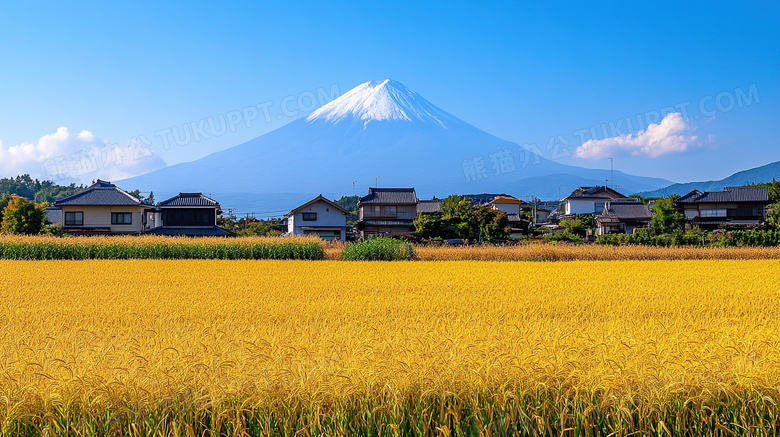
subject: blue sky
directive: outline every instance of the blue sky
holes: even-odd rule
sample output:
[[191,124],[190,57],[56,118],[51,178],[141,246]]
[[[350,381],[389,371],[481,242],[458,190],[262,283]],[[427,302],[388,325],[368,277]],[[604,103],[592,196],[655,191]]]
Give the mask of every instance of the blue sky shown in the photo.
[[[244,3],[166,2],[83,2],[77,5],[47,1],[0,5],[0,173],[41,170],[41,153],[65,154],[82,144],[128,147],[148,138],[156,158],[110,168],[109,177],[120,178],[168,164],[189,161],[259,136],[311,111],[306,97],[345,92],[362,82],[393,77],[438,106],[495,136],[522,144],[537,144],[544,153],[550,138],[570,143],[555,158],[567,164],[605,168],[610,164],[603,156],[581,157],[576,151],[581,142],[576,132],[596,130],[597,140],[606,141],[617,167],[625,172],[684,181],[721,178],[739,170],[780,160],[776,128],[780,119],[780,8],[777,3],[759,2],[682,4],[676,2],[628,5],[620,3],[524,3],[308,2]],[[158,135],[161,130],[258,105],[269,108],[269,120],[262,116],[225,134],[166,148]],[[612,128],[622,119],[650,121],[661,108],[685,108],[688,117],[671,133],[670,149],[659,154],[643,153],[637,126]],[[632,134],[625,142],[612,138]]]

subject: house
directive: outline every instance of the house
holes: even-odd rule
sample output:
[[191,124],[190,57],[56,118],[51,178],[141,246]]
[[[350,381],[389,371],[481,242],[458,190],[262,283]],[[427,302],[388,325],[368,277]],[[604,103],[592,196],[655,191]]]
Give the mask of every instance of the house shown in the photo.
[[577,214],[601,214],[607,201],[618,199],[627,199],[624,195],[611,188],[604,186],[595,186],[593,187],[582,187],[578,188],[568,196],[562,200],[565,205],[565,216]]
[[632,199],[610,200],[606,202],[601,214],[596,215],[595,221],[599,235],[619,233],[624,233],[633,234],[636,229],[650,227],[652,217],[652,213],[648,206],[638,199]]
[[147,211],[148,234],[157,235],[180,236],[232,236],[233,233],[217,226],[217,217],[221,212],[220,206],[218,202],[200,193],[180,193],[174,197],[158,203],[154,209]]
[[512,196],[506,195],[497,195],[494,199],[488,202],[488,206],[494,210],[499,210],[505,212],[507,216],[510,233],[513,237],[517,237],[521,234],[527,232],[530,223],[522,218],[522,201]]
[[534,209],[534,219],[535,223],[544,223],[548,221],[551,213],[552,213],[552,208],[541,206],[536,205]]
[[441,200],[420,200],[417,206],[417,213],[434,213],[442,211],[441,206]]
[[521,213],[521,209],[522,201],[514,197],[506,195],[498,195],[492,200],[487,204],[493,209],[504,211],[508,216],[511,214],[518,215]]
[[414,188],[369,188],[368,194],[360,198],[358,205],[358,229],[362,238],[366,238],[372,236],[392,234],[410,235],[415,231],[414,222],[417,212],[418,199]]
[[145,231],[144,212],[152,207],[142,204],[140,200],[109,182],[98,180],[82,192],[61,199],[54,202],[54,207],[61,209],[62,219],[62,231],[69,234],[80,235],[139,234]]
[[52,224],[56,225],[60,225],[62,228],[63,222],[62,208],[50,206],[45,209],[44,213],[47,221]]
[[745,229],[763,225],[765,218],[765,208],[770,203],[767,187],[726,187],[723,191],[711,192],[702,192],[694,190],[675,200],[675,206],[677,210],[684,214],[689,224],[705,229],[732,228],[741,228]]
[[316,235],[325,240],[337,240],[346,241],[346,235],[348,211],[332,201],[324,197],[320,195],[308,202],[303,204],[292,210],[286,215],[287,223],[287,235]]

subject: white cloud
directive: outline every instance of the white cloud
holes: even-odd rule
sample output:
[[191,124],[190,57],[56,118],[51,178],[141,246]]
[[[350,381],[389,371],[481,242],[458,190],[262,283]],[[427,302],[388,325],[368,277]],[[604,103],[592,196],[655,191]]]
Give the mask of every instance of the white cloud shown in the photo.
[[691,148],[700,146],[697,136],[688,134],[690,127],[686,125],[680,113],[669,113],[659,124],[650,124],[646,130],[639,131],[636,135],[629,134],[600,140],[588,140],[575,150],[575,156],[582,158],[597,159],[616,156],[626,155],[655,157],[670,153],[676,153],[683,152]]
[[150,150],[151,142],[143,136],[137,137],[124,144],[114,144],[96,136],[92,132],[84,130],[77,134],[73,134],[65,127],[59,127],[55,133],[45,135],[36,142],[27,142],[6,148],[0,143],[0,176],[8,177],[28,173],[34,178],[51,180],[62,183],[69,182],[88,183],[95,179],[116,180],[138,175],[166,166],[164,160]]

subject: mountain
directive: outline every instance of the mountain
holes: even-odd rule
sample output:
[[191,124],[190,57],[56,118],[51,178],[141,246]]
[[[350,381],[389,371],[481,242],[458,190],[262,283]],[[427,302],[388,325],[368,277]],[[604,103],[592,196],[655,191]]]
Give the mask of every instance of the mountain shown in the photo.
[[637,193],[646,197],[667,197],[671,195],[683,195],[695,189],[702,191],[719,191],[727,187],[741,186],[749,184],[765,183],[774,180],[780,180],[780,161],[758,167],[738,172],[721,180],[712,181],[681,183],[676,183],[660,189]]
[[[470,192],[506,192],[521,198],[531,194],[543,199],[555,199],[570,192],[578,186],[603,184],[610,176],[609,170],[588,169],[561,164],[526,151],[516,144],[490,135],[446,112],[395,80],[363,83],[307,116],[250,141],[191,162],[174,165],[151,173],[121,181],[122,185],[146,191],[153,190],[158,198],[182,191],[200,191],[212,194],[226,208],[235,208],[240,212],[254,212],[266,216],[278,215],[319,194],[333,198],[352,193],[354,180],[357,194],[364,194],[370,185],[415,187],[420,198]],[[633,176],[615,171],[615,183],[627,193],[657,189],[672,183],[662,179]],[[503,153],[509,155],[502,168],[490,159]]]

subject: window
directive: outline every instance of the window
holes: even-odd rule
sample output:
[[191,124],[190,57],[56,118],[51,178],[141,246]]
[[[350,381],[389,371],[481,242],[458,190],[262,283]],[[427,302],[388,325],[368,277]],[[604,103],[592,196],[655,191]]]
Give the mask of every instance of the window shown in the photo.
[[111,213],[111,224],[116,225],[127,225],[132,224],[132,213]]
[[727,216],[727,212],[725,208],[714,208],[710,209],[701,209],[700,212],[700,217],[725,217]]
[[304,212],[302,215],[302,220],[307,221],[316,221],[317,219],[317,213],[315,212]]
[[597,213],[602,213],[604,209],[605,203],[603,202],[596,202],[594,205],[594,212]]
[[389,217],[396,216],[397,212],[397,210],[396,206],[392,205],[390,206],[381,206],[381,215],[384,216]]
[[65,212],[65,225],[76,226],[83,226],[83,212]]
[[164,208],[162,212],[162,221],[164,226],[184,226],[188,227],[197,226],[214,226],[215,220],[216,210],[212,208]]

